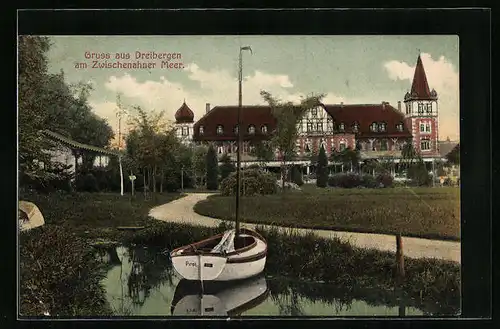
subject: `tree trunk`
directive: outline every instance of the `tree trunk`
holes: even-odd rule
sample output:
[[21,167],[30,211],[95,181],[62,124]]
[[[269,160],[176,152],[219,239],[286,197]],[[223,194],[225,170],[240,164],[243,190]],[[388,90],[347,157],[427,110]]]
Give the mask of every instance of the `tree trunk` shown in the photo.
[[152,181],[153,187],[153,193],[156,193],[156,166],[154,166],[153,169]]
[[147,188],[146,181],[146,168],[143,168],[143,184],[144,196],[146,199],[146,192]]
[[163,188],[164,174],[164,170],[162,167],[161,171],[161,175],[160,188],[160,193],[163,193]]

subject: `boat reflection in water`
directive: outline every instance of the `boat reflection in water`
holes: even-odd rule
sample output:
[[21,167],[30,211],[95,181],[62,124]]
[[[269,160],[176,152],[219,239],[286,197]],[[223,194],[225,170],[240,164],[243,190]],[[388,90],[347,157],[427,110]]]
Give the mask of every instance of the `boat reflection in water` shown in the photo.
[[265,301],[269,292],[265,276],[263,275],[253,278],[230,282],[203,282],[203,290],[199,281],[181,280],[177,286],[172,300],[171,313],[174,316],[237,316],[248,310],[253,308]]

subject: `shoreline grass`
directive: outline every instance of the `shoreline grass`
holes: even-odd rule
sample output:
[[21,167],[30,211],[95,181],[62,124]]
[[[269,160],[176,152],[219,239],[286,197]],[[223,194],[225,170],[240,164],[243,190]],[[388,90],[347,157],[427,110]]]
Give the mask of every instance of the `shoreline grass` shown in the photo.
[[[258,224],[269,224],[295,228],[303,228],[393,235],[400,233],[404,236],[419,238],[460,241],[460,203],[459,188],[411,188],[359,189],[323,189],[307,186],[301,191],[288,191],[282,194],[257,196],[244,196],[241,200],[241,221]],[[194,211],[201,215],[234,222],[235,212],[234,197],[215,195],[195,204]]]

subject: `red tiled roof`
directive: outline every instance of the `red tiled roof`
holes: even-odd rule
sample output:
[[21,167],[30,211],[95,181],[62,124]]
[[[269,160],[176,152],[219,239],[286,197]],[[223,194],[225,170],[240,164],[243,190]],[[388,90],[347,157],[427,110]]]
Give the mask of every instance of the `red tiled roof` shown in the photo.
[[[194,128],[194,140],[236,140],[237,136],[235,132],[235,128],[238,122],[238,106],[216,106],[195,123]],[[242,106],[241,119],[243,129],[242,134],[243,139],[265,139],[276,127],[276,118],[272,115],[270,106],[247,106]],[[248,134],[248,129],[249,125],[255,125],[255,135]],[[216,129],[218,125],[223,125],[223,135],[218,135]],[[267,125],[267,134],[262,134],[261,127]],[[199,126],[203,126],[204,131],[203,136],[199,134]]]
[[181,107],[176,111],[175,115],[176,123],[192,123],[194,120],[194,115],[193,111],[189,108],[185,102],[181,105]]
[[[383,104],[339,105],[323,105],[326,110],[333,118],[336,124],[345,123],[345,133],[352,133],[352,126],[356,121],[359,125],[359,129],[356,135],[361,138],[376,137],[411,137],[411,134],[405,124],[403,114],[386,102],[385,108]],[[237,116],[238,106],[217,106],[199,120],[194,126],[194,140],[205,140],[209,141],[224,140],[236,140],[237,136],[233,130],[237,124]],[[271,111],[270,106],[242,106],[243,139],[266,138],[276,127],[276,120]],[[370,125],[374,122],[380,123],[385,122],[387,126],[385,132],[370,132]],[[248,126],[252,124],[256,127],[256,131],[255,135],[248,134]],[[223,135],[218,135],[216,130],[218,125],[222,125],[224,130]],[[261,134],[261,128],[264,124],[267,126],[268,134]],[[400,123],[403,123],[403,131],[398,131],[396,125]],[[199,134],[199,126],[203,126],[204,131],[203,136]]]
[[407,98],[415,100],[426,100],[433,99],[438,96],[435,91],[430,91],[426,75],[420,55],[419,54],[417,61],[412,84],[411,90]]
[[[345,124],[345,132],[353,133],[352,128],[355,122],[359,124],[358,132],[355,136],[363,138],[370,137],[411,137],[411,133],[405,123],[403,114],[386,102],[385,105],[381,104],[331,105],[324,105],[325,109],[332,117],[336,125],[343,123]],[[370,127],[375,121],[377,124],[386,123],[386,132],[371,132]],[[397,125],[403,123],[403,131],[397,131]]]

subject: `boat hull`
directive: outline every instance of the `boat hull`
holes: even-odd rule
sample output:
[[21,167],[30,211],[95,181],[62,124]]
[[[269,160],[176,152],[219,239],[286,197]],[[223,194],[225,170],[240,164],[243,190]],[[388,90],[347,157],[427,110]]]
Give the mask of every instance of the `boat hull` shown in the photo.
[[265,240],[255,232],[250,230],[244,230],[242,236],[253,237],[255,242],[250,245],[228,253],[216,253],[197,251],[190,245],[182,247],[172,251],[171,256],[173,266],[177,273],[183,278],[187,280],[204,281],[225,281],[240,280],[253,277],[263,272],[266,263],[267,253],[267,244]]

